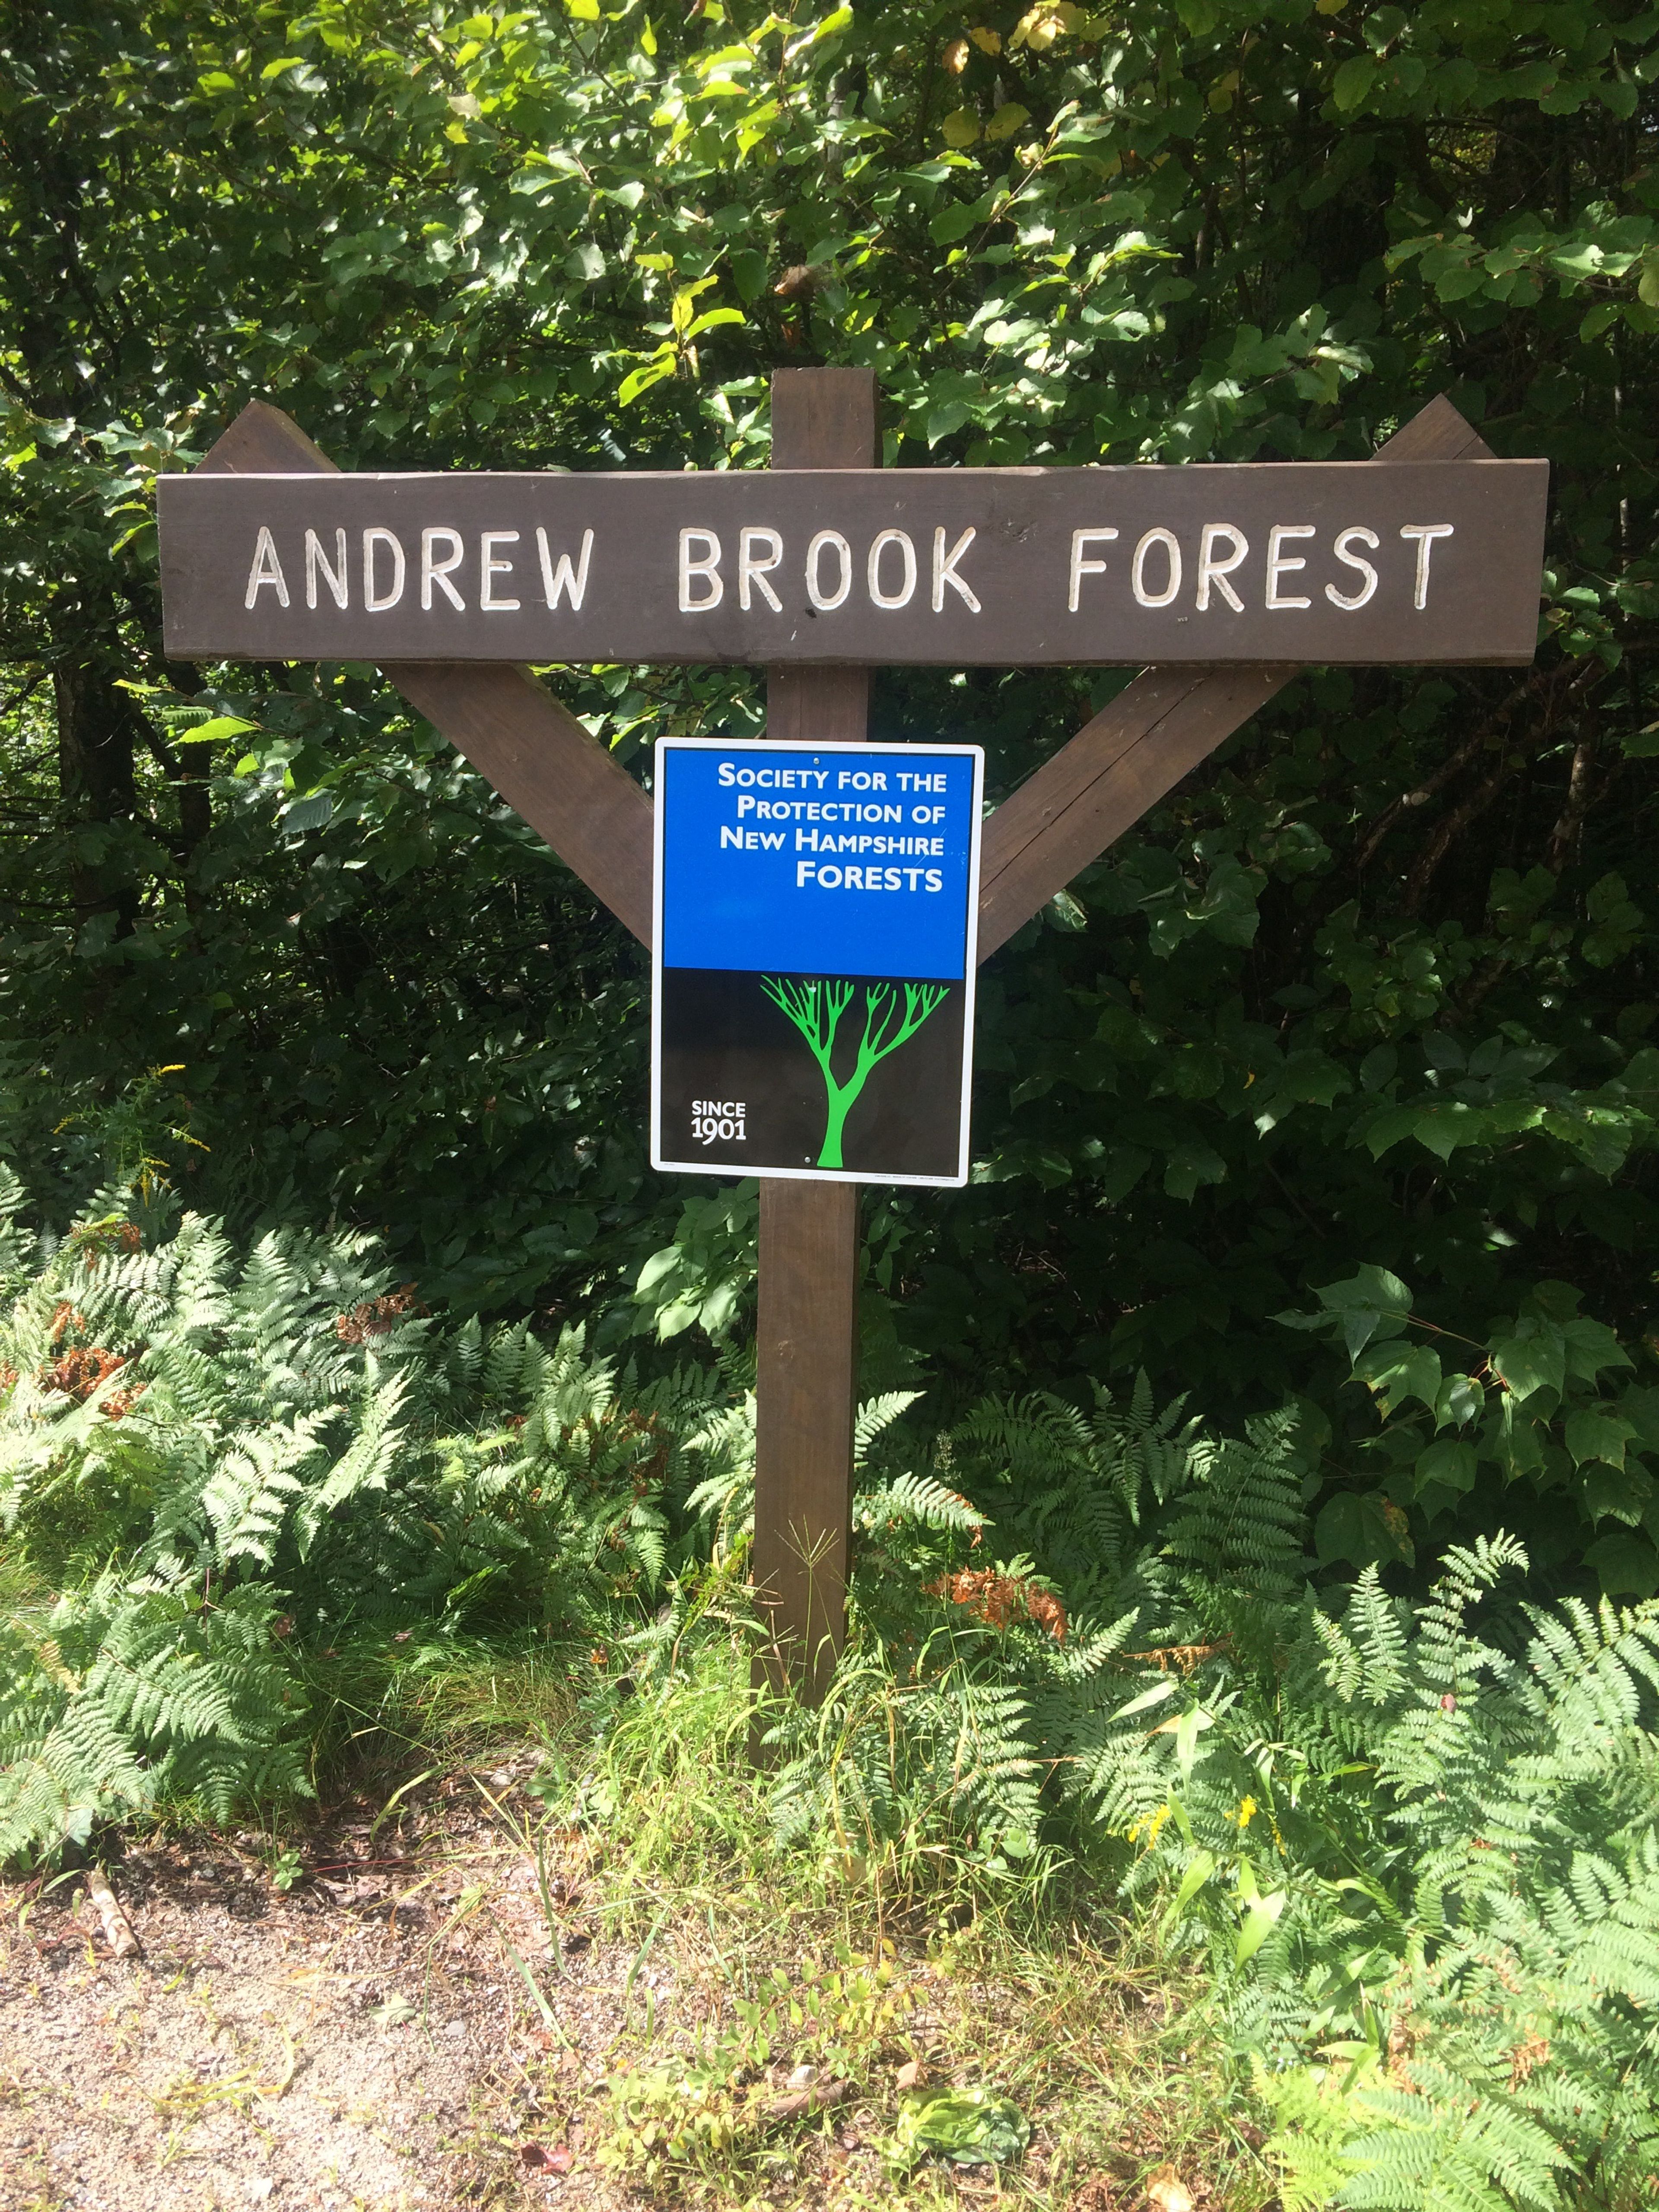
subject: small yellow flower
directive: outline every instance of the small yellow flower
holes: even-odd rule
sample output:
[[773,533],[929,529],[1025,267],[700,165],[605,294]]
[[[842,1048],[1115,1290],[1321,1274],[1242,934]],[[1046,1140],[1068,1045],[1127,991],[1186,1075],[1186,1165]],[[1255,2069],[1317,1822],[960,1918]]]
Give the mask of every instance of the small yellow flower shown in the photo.
[[1242,1801],[1235,1818],[1242,1832],[1248,1827],[1250,1820],[1259,1808],[1256,1799],[1248,1794]]
[[1153,1846],[1173,1810],[1171,1803],[1166,1802],[1152,1814],[1133,1823],[1127,1832],[1130,1842],[1142,1842],[1148,1850]]

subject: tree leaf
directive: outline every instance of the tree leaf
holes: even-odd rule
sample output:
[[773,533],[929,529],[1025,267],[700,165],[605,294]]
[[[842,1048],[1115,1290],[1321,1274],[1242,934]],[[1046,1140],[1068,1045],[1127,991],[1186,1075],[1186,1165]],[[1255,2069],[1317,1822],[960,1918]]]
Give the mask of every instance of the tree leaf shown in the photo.
[[1600,1407],[1577,1408],[1567,1416],[1564,1431],[1566,1446],[1577,1466],[1589,1461],[1602,1461],[1618,1470],[1624,1468],[1626,1446],[1637,1431],[1634,1425],[1611,1409]]
[[1490,1349],[1492,1367],[1517,1400],[1524,1401],[1547,1388],[1559,1395],[1565,1385],[1565,1341],[1562,1330],[1548,1322],[1528,1334],[1496,1338]]
[[1402,1333],[1410,1316],[1410,1292],[1406,1285],[1390,1272],[1365,1262],[1351,1279],[1318,1287],[1316,1292],[1322,1306],[1337,1317],[1350,1358],[1354,1358],[1374,1338],[1392,1338]]
[[196,726],[175,728],[171,733],[172,742],[176,744],[188,744],[216,742],[256,730],[259,726],[253,721],[230,715],[211,716]]
[[1413,1479],[1419,1494],[1431,1484],[1462,1495],[1474,1488],[1478,1471],[1477,1455],[1473,1445],[1455,1438],[1441,1438],[1430,1444],[1416,1459]]
[[1339,111],[1345,113],[1353,112],[1365,101],[1376,78],[1378,65],[1373,56],[1364,54],[1350,57],[1339,66],[1333,81],[1332,97]]
[[1443,1384],[1440,1356],[1430,1348],[1399,1339],[1370,1344],[1355,1360],[1353,1371],[1378,1395],[1385,1417],[1391,1418],[1408,1400],[1418,1399],[1432,1413],[1436,1408]]

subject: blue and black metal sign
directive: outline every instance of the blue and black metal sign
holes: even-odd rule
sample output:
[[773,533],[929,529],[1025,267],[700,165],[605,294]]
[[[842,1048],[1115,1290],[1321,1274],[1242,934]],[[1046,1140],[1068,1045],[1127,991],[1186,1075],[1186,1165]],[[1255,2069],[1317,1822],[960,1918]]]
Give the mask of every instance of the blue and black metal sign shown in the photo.
[[663,1170],[957,1186],[967,1181],[983,753],[973,745],[786,744],[666,738],[657,744],[652,1159]]

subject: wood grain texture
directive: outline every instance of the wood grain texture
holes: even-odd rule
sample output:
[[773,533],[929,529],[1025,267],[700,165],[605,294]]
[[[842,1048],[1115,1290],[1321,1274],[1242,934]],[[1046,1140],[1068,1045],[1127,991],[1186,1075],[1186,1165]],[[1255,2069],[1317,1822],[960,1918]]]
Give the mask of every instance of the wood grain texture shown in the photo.
[[770,465],[781,469],[843,469],[874,467],[879,461],[878,396],[874,370],[816,368],[774,370],[770,386],[772,441]]
[[[859,1191],[854,1184],[765,1178],[761,1181],[754,1580],[757,1599],[772,1628],[771,1646],[756,1659],[757,1686],[791,1681],[807,1703],[818,1703],[845,1639],[860,1249]],[[876,389],[872,373],[845,370],[779,370],[773,377],[773,460],[780,467],[871,466],[878,447]],[[867,735],[868,670],[772,668],[768,674],[767,737],[854,743]]]
[[1444,395],[1437,395],[1382,445],[1373,458],[1376,460],[1407,461],[1487,459],[1495,458],[1491,448]]
[[772,1629],[771,1648],[760,1656],[757,1674],[769,1681],[793,1680],[808,1703],[817,1703],[844,1641],[856,1376],[857,1313],[860,1240],[856,1185],[766,1178],[761,1182],[757,1366],[757,1487],[753,1571],[757,1598]]
[[[652,807],[647,794],[526,668],[507,664],[406,663],[386,672],[416,711],[434,726],[643,944],[650,943],[652,922]],[[205,473],[333,472],[335,465],[287,415],[256,400],[246,406],[199,465]]]
[[[1180,781],[1291,681],[1296,667],[1154,668],[1145,670],[1057,754],[992,813],[983,832],[978,951],[982,962]],[[1491,459],[1491,450],[1443,395],[1434,399],[1377,451],[1376,463]]]
[[774,741],[811,743],[861,742],[867,733],[871,672],[863,667],[772,668],[768,671],[765,738]]

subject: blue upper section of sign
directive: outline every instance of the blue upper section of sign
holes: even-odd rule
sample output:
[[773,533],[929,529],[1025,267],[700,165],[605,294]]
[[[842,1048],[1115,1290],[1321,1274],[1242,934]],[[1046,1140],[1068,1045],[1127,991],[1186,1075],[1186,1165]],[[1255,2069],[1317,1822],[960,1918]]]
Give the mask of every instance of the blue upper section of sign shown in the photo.
[[955,981],[965,975],[979,755],[975,750],[879,744],[844,750],[742,742],[709,745],[662,740],[657,749],[663,965],[744,971]]

